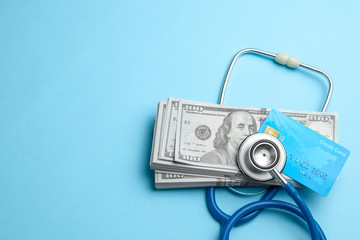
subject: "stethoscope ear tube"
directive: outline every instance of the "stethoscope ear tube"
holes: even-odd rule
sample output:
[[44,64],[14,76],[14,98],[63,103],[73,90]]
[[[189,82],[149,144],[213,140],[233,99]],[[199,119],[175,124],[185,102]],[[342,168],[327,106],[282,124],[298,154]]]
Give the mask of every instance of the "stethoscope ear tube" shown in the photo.
[[[300,66],[305,68],[316,72],[322,75],[328,80],[329,86],[327,96],[325,100],[321,112],[325,112],[327,108],[332,95],[333,87],[333,82],[331,78],[326,72],[322,70],[303,63],[294,57],[286,57],[286,59],[283,58],[284,54],[282,53],[275,54],[261,50],[258,49],[248,48],[240,51],[236,54],[232,60],[227,72],[222,86],[221,93],[219,99],[219,104],[223,104],[223,102],[228,81],[229,81],[230,75],[237,59],[241,56],[249,53],[266,56],[274,58],[274,60],[278,63],[282,65],[285,65],[292,68],[296,68]],[[296,64],[292,64],[292,63],[295,58],[298,63]],[[291,62],[291,65],[286,63]],[[283,63],[281,60],[282,58],[284,61]]]

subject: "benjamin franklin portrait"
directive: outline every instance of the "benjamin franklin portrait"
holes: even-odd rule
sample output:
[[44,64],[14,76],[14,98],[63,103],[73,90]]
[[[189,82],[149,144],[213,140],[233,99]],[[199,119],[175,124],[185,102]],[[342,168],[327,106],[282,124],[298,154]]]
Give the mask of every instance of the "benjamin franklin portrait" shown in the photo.
[[222,124],[217,131],[215,139],[213,143],[216,150],[205,154],[201,158],[201,162],[206,163],[225,165],[233,166],[237,166],[236,159],[237,153],[240,145],[245,138],[250,135],[256,133],[257,129],[256,121],[252,115],[246,112],[242,111],[236,111],[228,114],[224,119]]

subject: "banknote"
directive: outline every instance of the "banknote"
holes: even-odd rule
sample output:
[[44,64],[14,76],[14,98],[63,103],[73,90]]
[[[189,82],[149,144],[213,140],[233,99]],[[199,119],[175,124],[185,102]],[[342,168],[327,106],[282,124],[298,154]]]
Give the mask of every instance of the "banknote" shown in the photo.
[[175,149],[174,151],[175,143],[175,134],[177,125],[177,121],[178,111],[179,99],[169,98],[166,105],[168,106],[167,110],[163,112],[165,112],[163,120],[164,124],[164,128],[168,130],[167,131],[163,131],[161,136],[160,149],[160,159],[171,161],[173,161],[174,157],[174,155]]
[[[247,182],[240,179],[236,179],[216,177],[209,177],[170,172],[155,171],[154,184],[156,189],[163,189],[186,188],[211,187],[267,187],[271,185],[279,185],[276,181],[274,184],[270,184],[269,182],[265,184],[259,184],[259,182]],[[296,187],[300,187],[297,184]],[[250,194],[253,191],[249,191]]]
[[[151,152],[150,167],[154,170],[164,171],[169,172],[179,172],[187,174],[207,176],[213,176],[214,169],[201,166],[194,166],[187,164],[178,163],[173,161],[173,157],[171,160],[161,158],[161,144],[164,140],[162,138],[167,135],[162,133],[165,131],[166,113],[168,109],[168,105],[164,102],[160,102],[158,105],[158,109],[156,118],[154,126],[153,140],[152,153]],[[168,125],[167,134],[172,133],[169,129],[169,123]],[[175,138],[175,134],[173,134],[172,138]]]
[[[238,149],[242,141],[249,135],[257,132],[269,113],[271,109],[259,108],[236,107],[190,101],[186,100],[180,100],[178,106],[178,122],[176,132],[170,132],[170,129],[164,129],[170,135],[175,134],[175,156],[174,161],[180,163],[214,169],[214,174],[223,173],[227,176],[227,174],[239,172],[236,158]],[[278,110],[285,114],[326,137],[334,141],[337,141],[337,113],[331,113],[307,112],[296,111]]]
[[158,153],[159,151],[154,148],[159,148],[159,144],[161,144],[161,139],[156,137],[162,132],[160,131],[159,133],[159,128],[161,131],[162,127],[162,123],[164,122],[164,118],[165,114],[164,113],[166,110],[166,104],[164,101],[160,101],[158,104],[157,110],[156,117],[154,121],[153,136],[152,147],[150,159],[150,167],[153,163],[153,160],[158,157]]
[[155,178],[154,180],[155,184],[156,189],[185,188],[206,187],[229,186],[237,187],[240,186],[252,186],[251,183],[239,180],[235,180],[227,178],[222,178],[198,176],[178,173],[171,172],[167,172],[155,171]]

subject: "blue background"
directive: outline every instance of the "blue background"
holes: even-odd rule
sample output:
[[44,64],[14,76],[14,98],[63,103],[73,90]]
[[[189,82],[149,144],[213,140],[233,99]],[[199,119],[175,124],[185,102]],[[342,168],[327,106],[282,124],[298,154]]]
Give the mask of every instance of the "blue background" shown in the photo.
[[[360,44],[359,1],[347,1],[342,4],[327,1],[124,1],[32,1],[0,0],[0,239],[218,239],[219,225],[209,214],[205,205],[205,189],[154,190],[153,173],[149,168],[153,126],[158,101],[173,97],[215,103],[227,68],[234,54],[244,48],[252,47],[274,52],[284,52],[296,56],[305,63],[318,67],[328,72],[334,81],[334,93],[328,109],[339,114],[339,143],[350,150],[351,154],[330,194],[325,198],[309,190],[300,190],[313,214],[323,228],[329,239],[359,239],[359,159],[360,152],[358,136],[359,102],[359,80],[358,71]],[[283,68],[264,58],[248,55],[239,59],[230,80],[225,101],[228,105],[316,111],[321,108],[327,91],[326,79],[307,71]],[[232,230],[231,239],[310,239],[306,225],[293,216],[269,209],[253,222]],[[239,197],[223,189],[216,191],[220,207],[230,214],[244,204],[259,197]],[[284,193],[276,198],[290,200]]]

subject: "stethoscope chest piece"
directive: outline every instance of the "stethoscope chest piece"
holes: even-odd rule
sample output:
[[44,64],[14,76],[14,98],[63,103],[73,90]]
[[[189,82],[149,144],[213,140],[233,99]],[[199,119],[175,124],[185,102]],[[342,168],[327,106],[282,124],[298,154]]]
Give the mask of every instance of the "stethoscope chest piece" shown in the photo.
[[269,134],[265,133],[257,133],[247,137],[242,143],[239,148],[237,161],[240,168],[244,174],[253,180],[260,181],[268,181],[273,179],[274,177],[271,173],[274,168],[279,172],[282,172],[286,162],[286,152],[281,142],[275,137]]

